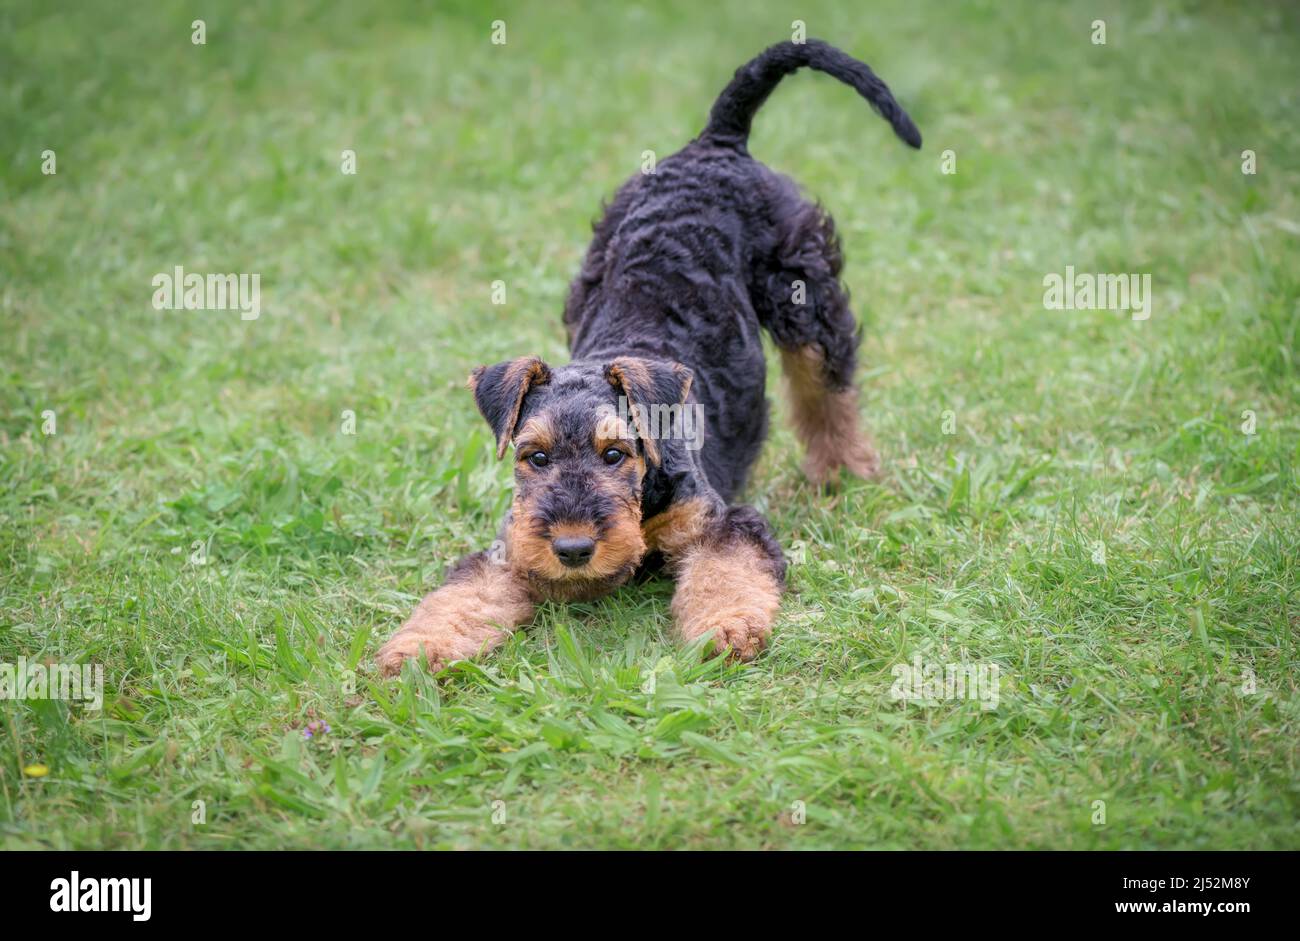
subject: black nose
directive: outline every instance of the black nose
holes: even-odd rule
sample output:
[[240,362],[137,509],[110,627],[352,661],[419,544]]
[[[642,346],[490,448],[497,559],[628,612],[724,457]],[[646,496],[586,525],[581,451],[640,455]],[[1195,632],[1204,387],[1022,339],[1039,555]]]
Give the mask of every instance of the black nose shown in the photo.
[[554,539],[552,544],[555,554],[565,566],[575,568],[585,565],[591,558],[595,549],[595,541],[589,537],[579,536],[572,537],[567,536]]

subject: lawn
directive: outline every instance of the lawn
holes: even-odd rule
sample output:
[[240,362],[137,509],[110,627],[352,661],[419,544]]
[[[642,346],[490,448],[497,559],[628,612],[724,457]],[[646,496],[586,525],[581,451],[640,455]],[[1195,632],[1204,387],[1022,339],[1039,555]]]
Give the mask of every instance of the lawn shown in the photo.
[[[79,3],[23,0],[0,9],[0,660],[104,665],[103,709],[53,699],[0,700],[0,846],[7,848],[1299,848],[1300,398],[1300,12],[1287,3],[882,2],[550,4],[404,3]],[[886,459],[884,478],[817,492],[804,480],[770,356],[773,431],[747,493],[791,552],[790,586],[769,652],[747,666],[705,659],[672,643],[668,581],[650,581],[593,604],[548,607],[490,660],[382,681],[372,655],[453,560],[489,543],[510,496],[510,475],[462,383],[471,367],[529,353],[566,361],[560,310],[601,202],[654,151],[661,159],[694,137],[731,72],[768,43],[789,38],[792,19],[873,65],[925,134],[921,153],[906,149],[846,86],[808,72],[786,80],[756,120],[751,152],[796,179],[835,214],[845,244],[847,281],[864,324],[862,408]],[[173,270],[259,273],[262,312],[154,309],[152,278]],[[1076,271],[1151,274],[1150,319],[1115,310],[1046,309],[1044,277]],[[997,708],[964,698],[901,702],[891,696],[895,667],[915,659],[997,668]]]

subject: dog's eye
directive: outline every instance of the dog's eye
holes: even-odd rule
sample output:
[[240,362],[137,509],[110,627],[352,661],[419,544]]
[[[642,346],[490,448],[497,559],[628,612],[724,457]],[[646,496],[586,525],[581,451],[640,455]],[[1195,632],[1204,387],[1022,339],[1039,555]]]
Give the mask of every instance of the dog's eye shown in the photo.
[[530,464],[536,468],[545,468],[549,463],[549,457],[544,451],[536,451],[529,455],[526,459]]
[[602,458],[607,465],[614,466],[620,463],[625,456],[624,452],[620,449],[612,447],[604,450],[602,454]]

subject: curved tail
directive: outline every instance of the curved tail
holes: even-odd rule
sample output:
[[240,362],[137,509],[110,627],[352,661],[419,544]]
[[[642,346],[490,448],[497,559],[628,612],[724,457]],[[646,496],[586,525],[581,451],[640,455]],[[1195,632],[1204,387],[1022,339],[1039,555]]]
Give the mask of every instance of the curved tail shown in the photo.
[[749,135],[752,118],[783,77],[805,66],[826,73],[853,87],[893,128],[898,137],[914,148],[921,148],[921,135],[909,116],[895,100],[886,84],[866,65],[825,42],[810,39],[803,43],[783,42],[769,47],[747,64],[741,67],[713,105],[708,124],[702,135],[718,142],[744,147]]

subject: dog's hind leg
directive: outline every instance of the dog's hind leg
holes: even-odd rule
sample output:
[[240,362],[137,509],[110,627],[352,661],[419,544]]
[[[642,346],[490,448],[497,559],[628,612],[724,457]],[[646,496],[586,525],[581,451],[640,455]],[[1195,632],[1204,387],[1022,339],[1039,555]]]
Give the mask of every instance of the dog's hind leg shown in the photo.
[[862,428],[857,408],[857,390],[853,379],[861,333],[839,276],[842,265],[840,245],[830,216],[788,190],[779,194],[778,203],[790,207],[777,222],[779,239],[771,256],[756,268],[751,297],[761,323],[767,328],[780,351],[793,425],[806,450],[805,473],[817,485],[830,481],[842,466],[861,478],[877,478],[881,464],[877,451]]

